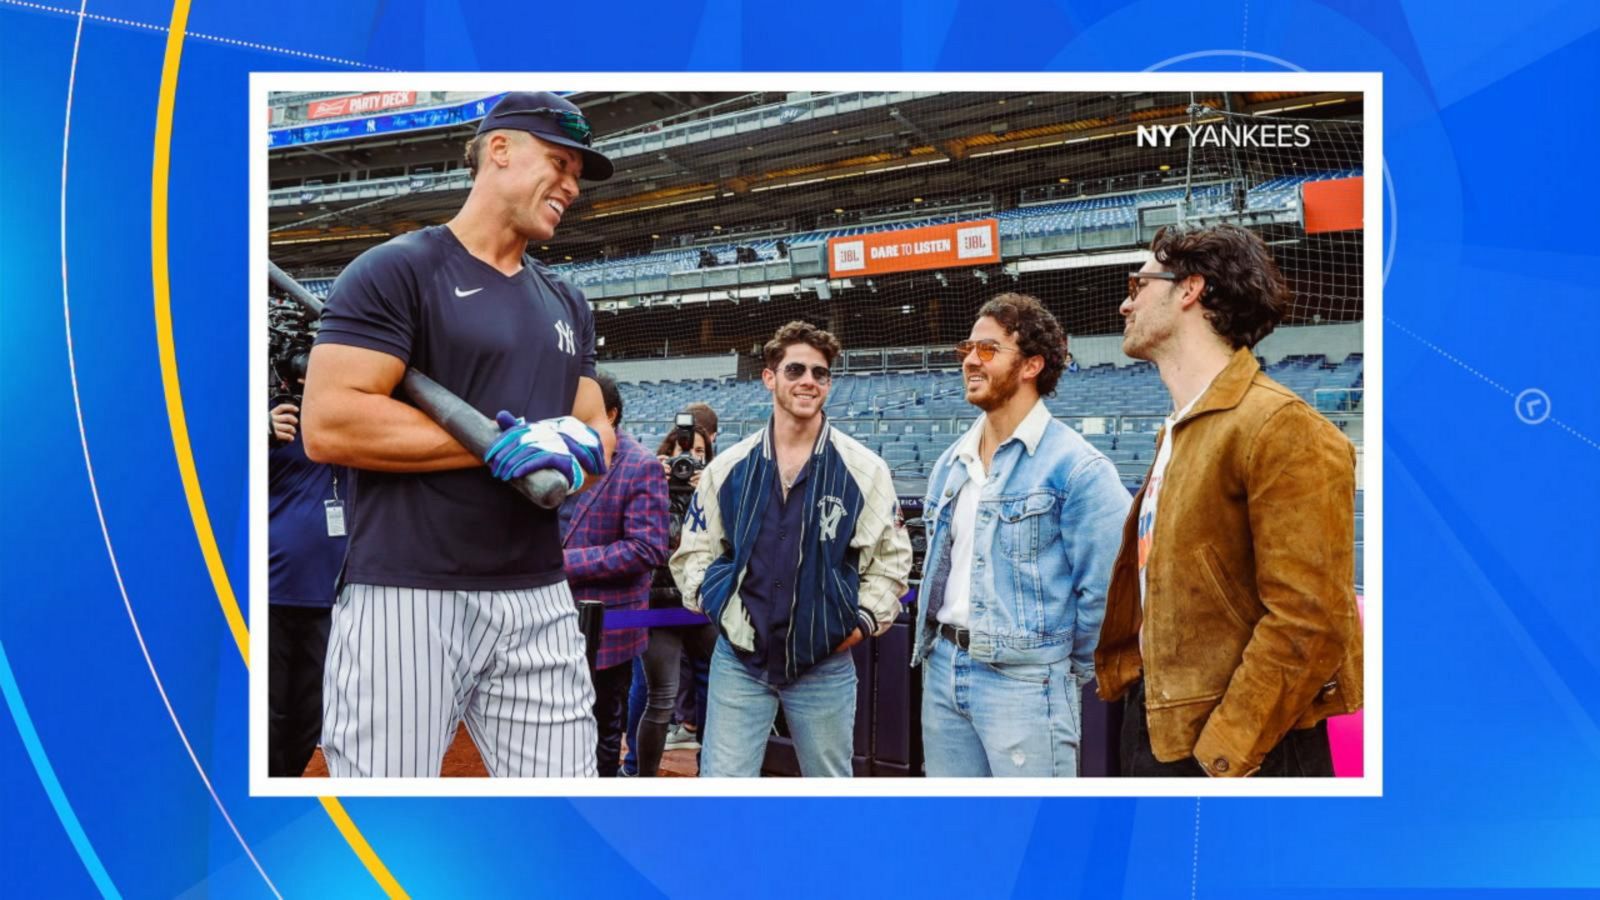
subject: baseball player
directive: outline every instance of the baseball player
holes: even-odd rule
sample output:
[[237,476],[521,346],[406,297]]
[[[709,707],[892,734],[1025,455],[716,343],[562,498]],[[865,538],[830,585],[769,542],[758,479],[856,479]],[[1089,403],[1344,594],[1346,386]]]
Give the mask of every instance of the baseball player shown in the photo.
[[[571,594],[565,582],[558,513],[533,506],[502,482],[545,468],[561,473],[574,493],[603,473],[615,441],[595,379],[594,319],[584,296],[526,253],[528,241],[548,241],[579,192],[578,179],[605,180],[614,166],[591,146],[590,127],[576,106],[550,93],[510,93],[482,121],[465,157],[474,182],[465,204],[449,223],[401,235],[360,255],[335,281],[310,360],[302,415],[307,455],[355,469],[350,507],[350,543],[333,616],[324,681],[322,745],[331,776],[433,777],[463,717],[491,776],[592,776],[596,774],[594,696]],[[497,410],[503,437],[481,460],[395,393],[407,367],[415,367],[484,413]]]

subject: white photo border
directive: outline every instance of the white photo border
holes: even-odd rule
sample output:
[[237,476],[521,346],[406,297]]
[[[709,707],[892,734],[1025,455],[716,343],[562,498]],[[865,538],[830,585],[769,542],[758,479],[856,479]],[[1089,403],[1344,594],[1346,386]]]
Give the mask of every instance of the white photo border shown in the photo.
[[1375,72],[1323,73],[1308,72],[984,73],[929,72],[829,73],[451,73],[253,72],[249,82],[249,397],[267,396],[268,218],[268,102],[270,92],[426,90],[495,93],[514,90],[615,91],[647,85],[650,91],[722,91],[732,83],[749,90],[842,92],[866,90],[1125,92],[1230,91],[1350,91],[1363,95],[1363,363],[1364,373],[1362,479],[1365,495],[1363,776],[1331,779],[979,778],[892,777],[852,779],[763,778],[547,779],[525,778],[271,778],[267,776],[268,446],[253,429],[248,437],[250,486],[249,605],[251,667],[249,674],[249,783],[251,796],[308,797],[1380,797],[1383,791],[1383,360],[1382,345],[1385,188],[1389,177],[1382,153],[1382,73]]

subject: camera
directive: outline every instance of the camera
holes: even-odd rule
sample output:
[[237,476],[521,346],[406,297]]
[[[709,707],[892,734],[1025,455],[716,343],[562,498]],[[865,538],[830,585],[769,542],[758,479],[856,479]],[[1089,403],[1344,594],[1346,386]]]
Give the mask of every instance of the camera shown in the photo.
[[300,406],[303,393],[303,384],[309,356],[320,322],[317,316],[293,300],[273,296],[269,302],[268,318],[269,326],[269,409],[285,402]]
[[[669,497],[669,551],[676,551],[680,542],[683,523],[694,492],[691,479],[707,465],[692,454],[695,436],[695,419],[691,413],[679,413],[674,420],[674,431],[670,434],[676,454],[667,460]],[[673,608],[681,605],[681,596],[667,566],[662,565],[653,574],[650,608]]]
[[667,461],[669,476],[669,491],[676,493],[687,493],[694,490],[690,483],[695,474],[704,469],[706,463],[691,453],[695,436],[695,421],[693,415],[686,413],[679,413],[675,418],[675,429],[673,435],[678,453]]

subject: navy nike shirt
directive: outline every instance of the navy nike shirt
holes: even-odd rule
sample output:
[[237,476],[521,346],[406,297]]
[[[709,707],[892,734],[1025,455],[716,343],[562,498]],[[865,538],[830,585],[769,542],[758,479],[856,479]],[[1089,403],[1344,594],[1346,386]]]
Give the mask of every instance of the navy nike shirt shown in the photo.
[[[510,277],[470,254],[447,227],[435,226],[402,235],[363,253],[342,272],[331,289],[316,342],[351,345],[387,353],[422,371],[491,419],[501,408],[533,420],[571,414],[579,378],[595,376],[594,320],[584,295],[531,257],[524,257],[522,270]],[[435,589],[502,590],[547,586],[563,579],[558,513],[533,505],[482,467],[433,473],[386,473],[354,469],[349,521],[350,543],[343,582]],[[409,403],[398,387],[394,398]]]

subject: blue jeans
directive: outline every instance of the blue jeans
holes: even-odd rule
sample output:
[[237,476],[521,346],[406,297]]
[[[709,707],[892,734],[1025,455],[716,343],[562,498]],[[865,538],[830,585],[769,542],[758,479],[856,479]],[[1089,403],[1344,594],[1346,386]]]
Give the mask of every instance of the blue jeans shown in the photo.
[[759,777],[768,739],[781,702],[803,777],[851,777],[857,681],[853,655],[848,651],[832,654],[791,684],[775,687],[752,675],[737,657],[726,638],[719,638],[712,658],[708,696],[702,777]]
[[623,761],[623,772],[629,776],[638,776],[638,727],[646,706],[646,686],[643,662],[643,655],[632,660],[632,677],[627,699],[627,714],[626,729],[628,749]]
[[1072,777],[1078,774],[1081,721],[1081,689],[1067,659],[1049,664],[988,665],[941,637],[935,638],[925,659],[922,722],[926,774],[930,777],[987,777],[991,776]]

